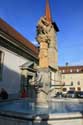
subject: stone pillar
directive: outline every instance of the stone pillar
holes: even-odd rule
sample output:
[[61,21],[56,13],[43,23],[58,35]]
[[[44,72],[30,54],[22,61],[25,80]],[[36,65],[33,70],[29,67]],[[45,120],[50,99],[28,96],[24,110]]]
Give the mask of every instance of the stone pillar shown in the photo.
[[37,92],[37,96],[36,101],[37,106],[43,106],[48,107],[48,98],[50,87],[50,69],[48,68],[41,68],[37,70],[40,72],[41,76],[41,80],[39,84],[39,88]]
[[36,104],[37,107],[41,106],[45,106],[48,107],[48,103],[47,94],[42,91],[39,91],[37,95]]
[[42,42],[40,43],[40,47],[39,60],[39,67],[42,68],[47,68],[48,66],[48,43],[44,42]]
[[48,105],[47,101],[50,89],[50,74],[49,67],[50,67],[55,70],[56,69],[57,61],[57,51],[56,47],[57,48],[55,44],[56,43],[55,38],[55,31],[54,26],[51,21],[47,20],[49,18],[46,18],[46,15],[45,17],[41,17],[38,23],[37,28],[37,36],[36,38],[39,44],[40,44],[39,59],[39,68],[40,68],[39,70],[41,74],[42,75],[41,80],[39,84],[43,83],[42,84],[42,86],[38,88],[37,98],[36,103],[37,101],[37,105],[43,104]]

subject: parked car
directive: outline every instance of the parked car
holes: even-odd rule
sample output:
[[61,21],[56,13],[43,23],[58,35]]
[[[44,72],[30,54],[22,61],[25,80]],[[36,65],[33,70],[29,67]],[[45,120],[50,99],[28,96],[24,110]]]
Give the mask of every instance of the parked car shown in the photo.
[[57,92],[54,97],[55,98],[62,98],[63,96],[62,92]]
[[83,91],[77,91],[75,94],[77,98],[83,98]]
[[71,98],[75,98],[75,91],[68,91],[67,93],[67,97]]
[[83,91],[80,92],[80,97],[83,98]]

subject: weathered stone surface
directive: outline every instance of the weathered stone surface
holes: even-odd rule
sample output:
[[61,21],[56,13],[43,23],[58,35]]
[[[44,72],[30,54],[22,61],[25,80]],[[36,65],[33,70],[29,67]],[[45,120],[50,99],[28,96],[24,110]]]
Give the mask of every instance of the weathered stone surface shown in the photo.
[[40,47],[39,60],[39,67],[42,68],[47,68],[48,66],[48,44],[46,42],[42,42],[40,43]]
[[[55,75],[58,69],[57,62],[58,64],[57,53],[58,53],[57,50],[57,45],[56,32],[57,32],[55,28],[54,27],[52,20],[49,20],[49,15],[51,18],[50,13],[50,9],[48,5],[48,1],[46,4],[46,15],[43,17],[41,17],[38,23],[37,28],[37,36],[36,38],[39,44],[40,44],[39,59],[39,68],[42,70],[39,70],[41,75],[42,75],[41,80],[42,86],[43,87],[39,88],[39,92],[37,96],[37,102],[41,101],[45,103],[47,102],[45,101],[48,97],[49,93],[50,92],[51,94],[52,90],[50,91],[50,90],[52,83],[50,82],[54,82],[56,85],[56,81],[55,79],[56,75]],[[54,73],[54,74],[52,77],[51,75],[51,71]],[[53,92],[55,95],[54,91],[55,92],[54,90],[55,86],[53,89]],[[50,70],[49,72],[49,69],[48,71],[49,67],[51,67]],[[47,68],[47,72],[46,71]]]

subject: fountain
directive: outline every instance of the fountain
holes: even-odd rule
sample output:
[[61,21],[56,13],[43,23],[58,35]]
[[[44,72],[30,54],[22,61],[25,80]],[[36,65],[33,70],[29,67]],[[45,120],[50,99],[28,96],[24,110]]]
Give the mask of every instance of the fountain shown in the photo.
[[41,106],[43,105],[48,106],[48,99],[50,94],[51,96],[52,91],[50,91],[51,89],[52,81],[51,79],[55,80],[56,75],[58,71],[57,60],[57,50],[56,41],[57,43],[56,38],[56,32],[59,31],[57,25],[54,23],[52,21],[50,10],[49,4],[47,0],[46,3],[46,11],[45,16],[41,17],[38,23],[37,28],[37,34],[36,39],[38,42],[40,46],[39,51],[39,68],[37,69],[39,72],[41,76],[41,79],[40,84],[43,86],[39,87],[38,86],[39,90],[37,94],[37,105],[41,105]]
[[[59,81],[59,75],[56,75],[59,73],[57,63],[57,51],[56,36],[56,32],[60,31],[59,30],[56,24],[52,21],[49,4],[48,0],[46,0],[46,12],[44,17],[41,17],[38,23],[37,28],[37,34],[36,38],[39,44],[40,44],[39,59],[39,65],[37,69],[37,72],[40,77],[35,84],[36,96],[36,103],[34,103],[34,100],[24,99],[22,99],[5,102],[0,103],[0,125],[5,125],[3,124],[12,125],[56,125],[79,125],[83,125],[83,100],[81,99],[69,99],[65,98],[55,99],[51,99],[51,96],[55,94],[55,81],[54,83],[56,76]],[[61,84],[59,83],[58,85],[60,86]]]

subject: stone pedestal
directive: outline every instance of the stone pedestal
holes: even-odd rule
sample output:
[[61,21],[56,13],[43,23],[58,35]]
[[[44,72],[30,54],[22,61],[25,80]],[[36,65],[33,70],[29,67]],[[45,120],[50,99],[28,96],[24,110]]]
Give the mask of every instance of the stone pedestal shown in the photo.
[[48,68],[48,43],[46,42],[41,41],[40,43],[40,47],[39,60],[39,67],[42,68]]
[[36,104],[38,106],[44,106],[48,107],[48,99],[50,87],[50,69],[48,68],[42,68],[37,70],[40,72],[41,78],[40,82],[39,83],[39,88],[37,93]]
[[48,107],[48,98],[47,93],[46,95],[43,91],[39,91],[41,92],[38,92],[37,96],[36,105],[38,107]]

